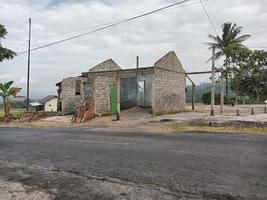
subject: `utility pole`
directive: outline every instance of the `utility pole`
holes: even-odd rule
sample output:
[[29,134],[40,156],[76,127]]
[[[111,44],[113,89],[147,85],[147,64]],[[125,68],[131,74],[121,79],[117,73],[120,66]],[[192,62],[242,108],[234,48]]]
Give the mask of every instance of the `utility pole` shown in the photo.
[[220,114],[223,114],[224,108],[223,109],[224,105],[224,75],[222,70],[221,75],[221,89],[220,104]]
[[28,60],[27,75],[27,96],[26,109],[27,113],[29,110],[29,90],[30,74],[30,57],[31,41],[31,18],[29,18],[29,33],[28,48]]
[[214,109],[215,93],[215,46],[213,46],[212,49],[212,70],[211,85],[211,105],[210,103],[211,107],[211,111],[210,115],[213,116],[214,116]]

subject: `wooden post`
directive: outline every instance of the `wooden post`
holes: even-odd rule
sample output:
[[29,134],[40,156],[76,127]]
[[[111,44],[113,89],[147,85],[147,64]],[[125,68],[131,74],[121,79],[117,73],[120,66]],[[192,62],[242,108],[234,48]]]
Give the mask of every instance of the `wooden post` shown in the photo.
[[236,115],[239,116],[240,116],[240,112],[238,108],[236,111]]
[[139,56],[137,56],[136,59],[136,104],[138,104],[138,92],[139,88],[138,81],[138,77],[139,63]]
[[254,109],[255,108],[251,107],[251,115],[254,115]]
[[120,83],[119,70],[117,73],[117,82],[116,80],[117,84],[117,120],[120,120]]
[[195,108],[195,84],[192,84],[192,109],[194,112]]
[[220,113],[223,114],[224,108],[224,82],[223,71],[221,74],[221,88],[220,103]]
[[212,71],[211,86],[211,111],[210,115],[213,116],[214,116],[214,110],[215,94],[215,46],[213,46],[212,49]]
[[264,107],[264,112],[266,115],[267,111],[267,107]]

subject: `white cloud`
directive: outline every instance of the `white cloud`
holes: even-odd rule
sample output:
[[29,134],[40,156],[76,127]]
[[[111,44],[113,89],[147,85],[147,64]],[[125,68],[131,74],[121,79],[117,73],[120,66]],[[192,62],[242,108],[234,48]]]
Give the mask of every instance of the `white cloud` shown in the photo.
[[4,81],[11,80],[13,76],[10,74],[0,74],[0,82]]
[[[27,82],[27,78],[23,77],[21,77],[18,83],[19,84],[26,84]],[[30,79],[29,82],[32,83],[38,82],[36,80]]]
[[[135,56],[140,55],[140,66],[150,66],[163,55],[171,50],[175,50],[187,71],[197,71],[210,69],[210,64],[206,62],[210,55],[205,44],[208,40],[207,34],[214,34],[210,24],[200,4],[195,4],[190,6],[173,9],[153,15],[109,29],[37,51],[32,53],[31,68],[31,79],[36,81],[31,86],[31,95],[56,93],[55,83],[59,81],[64,77],[77,75],[107,58],[112,58],[124,68],[135,67]],[[2,43],[15,50],[27,48],[26,41],[28,36],[27,23],[17,30],[15,29],[26,21],[28,17],[32,17],[32,46],[37,46],[58,40],[74,34],[60,35],[56,37],[45,37],[59,33],[119,20],[134,16],[174,2],[173,0],[148,0],[144,1],[128,0],[105,0],[101,1],[81,0],[77,1],[57,0],[36,1],[32,0],[0,0],[1,13],[0,20],[8,29],[10,36]],[[226,21],[232,21],[244,27],[244,33],[249,33],[253,37],[246,43],[252,46],[267,46],[267,29],[266,25],[267,11],[267,2],[260,0],[251,1],[247,0],[233,0],[215,1],[209,0],[204,3],[219,32],[222,23]],[[16,83],[25,90],[25,80],[27,68],[27,55],[17,57],[13,60],[0,63],[1,74],[11,74]],[[197,82],[208,81],[209,75],[191,77]]]

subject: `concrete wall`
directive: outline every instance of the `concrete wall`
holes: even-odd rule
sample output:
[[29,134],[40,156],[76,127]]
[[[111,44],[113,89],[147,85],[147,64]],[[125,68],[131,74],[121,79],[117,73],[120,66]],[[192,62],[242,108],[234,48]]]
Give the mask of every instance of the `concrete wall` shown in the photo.
[[[62,114],[71,114],[75,113],[78,107],[82,105],[84,101],[84,97],[83,82],[87,80],[87,78],[81,77],[69,77],[64,79],[63,79],[61,83],[61,88],[60,99],[62,107]],[[81,93],[80,95],[76,95],[75,92],[75,88],[76,80],[81,80]]]
[[155,114],[172,113],[181,111],[185,110],[186,102],[185,90],[186,84],[186,75],[184,70],[180,62],[175,53],[172,51],[167,54],[155,63],[154,68],[155,72],[154,77],[153,100],[153,106],[152,104],[153,113]]
[[56,112],[57,110],[57,106],[58,98],[54,98],[50,100],[46,102],[45,101],[44,107],[44,111],[49,112]]
[[109,75],[106,74],[101,76],[96,76],[94,79],[94,97],[96,104],[96,113],[101,115],[105,115],[110,114],[110,90],[111,86],[116,85],[116,76],[113,74]]
[[109,60],[106,60],[103,62],[95,66],[88,71],[91,72],[107,71],[119,70],[121,69],[120,66],[111,59],[107,59]]
[[[95,100],[96,106],[96,113],[100,115],[106,115],[110,114],[110,87],[117,84],[117,76],[119,72],[119,78],[127,78],[136,77],[137,74],[136,69],[128,69],[130,70],[126,70],[114,71],[115,70],[107,71],[99,71],[89,72],[87,75],[89,80],[93,80],[93,96]],[[153,68],[141,68],[137,71],[140,76],[144,76],[148,74],[153,74],[154,70]]]

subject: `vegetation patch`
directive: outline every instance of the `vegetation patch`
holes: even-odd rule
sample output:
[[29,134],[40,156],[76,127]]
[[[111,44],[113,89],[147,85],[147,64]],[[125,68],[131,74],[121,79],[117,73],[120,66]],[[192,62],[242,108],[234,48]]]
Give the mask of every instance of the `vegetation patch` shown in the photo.
[[259,134],[266,134],[267,136],[267,127],[242,127],[226,126],[222,127],[205,125],[199,125],[181,124],[177,124],[172,127],[172,129],[176,132],[199,132],[218,133],[240,133]]
[[[15,109],[11,109],[10,114],[15,117],[18,117],[22,115],[26,112],[26,109],[24,108],[17,108]],[[4,115],[4,110],[0,109],[0,121],[4,121],[4,117],[5,113]]]

